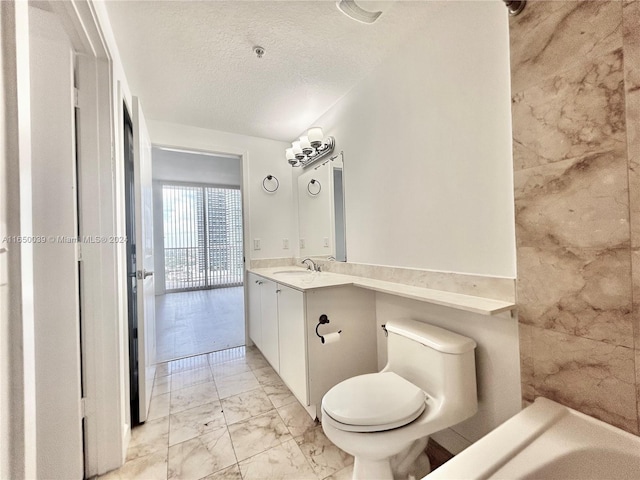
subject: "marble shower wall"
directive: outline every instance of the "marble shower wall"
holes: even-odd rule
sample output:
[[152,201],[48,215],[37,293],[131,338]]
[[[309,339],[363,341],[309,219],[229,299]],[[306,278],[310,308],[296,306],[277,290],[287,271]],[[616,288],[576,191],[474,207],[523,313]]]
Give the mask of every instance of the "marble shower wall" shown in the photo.
[[537,396],[545,396],[634,433],[639,434],[640,357],[640,0],[592,1],[529,1],[522,15],[510,19],[514,169],[518,279],[517,294],[519,309],[522,387],[523,399],[531,401]]

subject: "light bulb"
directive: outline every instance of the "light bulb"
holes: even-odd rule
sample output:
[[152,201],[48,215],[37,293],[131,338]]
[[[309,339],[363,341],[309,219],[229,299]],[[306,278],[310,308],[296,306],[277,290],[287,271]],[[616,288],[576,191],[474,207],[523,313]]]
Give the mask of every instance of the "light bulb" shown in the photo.
[[296,163],[297,160],[293,151],[293,148],[287,148],[285,151],[285,155],[288,162],[291,163]]
[[304,159],[304,155],[302,150],[300,141],[294,141],[292,144],[292,150],[296,159],[300,160]]
[[306,155],[310,155],[314,151],[310,143],[308,136],[304,136],[300,137],[300,145],[302,149],[302,152]]
[[308,130],[308,138],[312,147],[317,148],[321,146],[324,136],[321,127],[313,127]]

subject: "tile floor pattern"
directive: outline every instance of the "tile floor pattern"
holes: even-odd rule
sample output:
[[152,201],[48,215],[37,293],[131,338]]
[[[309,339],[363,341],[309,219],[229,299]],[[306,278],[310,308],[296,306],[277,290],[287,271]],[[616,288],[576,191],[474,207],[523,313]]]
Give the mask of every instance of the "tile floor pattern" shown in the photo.
[[242,286],[172,293],[156,296],[156,327],[157,361],[164,362],[176,359],[239,346],[245,344],[244,315],[244,291]]
[[105,480],[122,479],[166,480],[171,479],[244,480],[261,479],[324,480],[346,480],[352,478],[353,458],[333,445],[323,433],[321,425],[313,421],[256,348],[239,347],[160,364],[157,369],[148,420],[144,425],[134,428],[125,464],[119,469],[100,477]]

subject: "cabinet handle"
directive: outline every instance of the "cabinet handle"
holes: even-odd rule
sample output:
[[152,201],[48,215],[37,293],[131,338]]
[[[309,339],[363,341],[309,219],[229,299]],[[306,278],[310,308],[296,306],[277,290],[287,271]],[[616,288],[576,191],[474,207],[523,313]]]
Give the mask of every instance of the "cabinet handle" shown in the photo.
[[276,293],[280,293],[281,291],[281,289],[277,289],[276,292]]

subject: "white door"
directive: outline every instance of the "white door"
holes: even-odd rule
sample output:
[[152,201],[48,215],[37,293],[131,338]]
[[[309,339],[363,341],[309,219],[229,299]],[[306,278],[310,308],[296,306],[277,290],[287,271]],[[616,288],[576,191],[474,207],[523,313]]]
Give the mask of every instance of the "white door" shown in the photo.
[[137,268],[138,342],[138,367],[139,421],[144,422],[147,417],[155,373],[156,351],[155,310],[155,298],[153,273],[154,263],[153,240],[153,208],[151,164],[151,143],[146,124],[138,98],[133,96],[132,116],[134,143],[135,213],[136,222]]

